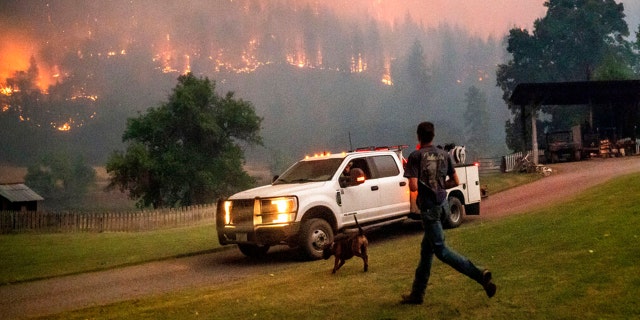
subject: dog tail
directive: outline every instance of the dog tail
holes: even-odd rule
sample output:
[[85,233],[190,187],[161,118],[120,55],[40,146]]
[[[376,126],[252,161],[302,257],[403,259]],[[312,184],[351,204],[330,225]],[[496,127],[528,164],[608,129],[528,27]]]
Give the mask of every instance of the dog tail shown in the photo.
[[364,232],[362,228],[359,224],[357,219],[355,215],[353,216],[356,224],[359,230],[359,234],[362,235],[364,234]]

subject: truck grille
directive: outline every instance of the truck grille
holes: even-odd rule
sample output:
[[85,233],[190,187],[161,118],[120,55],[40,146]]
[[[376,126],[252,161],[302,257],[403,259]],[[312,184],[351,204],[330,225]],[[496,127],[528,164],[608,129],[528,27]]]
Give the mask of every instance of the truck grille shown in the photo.
[[231,212],[231,220],[232,224],[237,225],[252,225],[254,220],[253,221],[254,213],[254,199],[245,199],[243,200],[233,200]]

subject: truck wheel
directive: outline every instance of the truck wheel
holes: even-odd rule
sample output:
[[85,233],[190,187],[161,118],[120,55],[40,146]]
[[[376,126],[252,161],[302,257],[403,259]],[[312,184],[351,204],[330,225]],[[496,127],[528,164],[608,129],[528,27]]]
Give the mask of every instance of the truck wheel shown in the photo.
[[322,258],[324,246],[333,242],[333,232],[331,226],[323,219],[314,218],[307,221],[303,224],[300,231],[299,242],[301,252],[306,259],[311,260],[317,260]]
[[252,258],[257,258],[264,257],[271,246],[266,245],[261,246],[257,245],[249,244],[238,244],[238,247],[241,252],[246,256]]
[[444,210],[443,225],[447,228],[455,228],[459,226],[462,222],[465,210],[464,207],[459,199],[455,197],[451,197],[448,199],[450,211]]

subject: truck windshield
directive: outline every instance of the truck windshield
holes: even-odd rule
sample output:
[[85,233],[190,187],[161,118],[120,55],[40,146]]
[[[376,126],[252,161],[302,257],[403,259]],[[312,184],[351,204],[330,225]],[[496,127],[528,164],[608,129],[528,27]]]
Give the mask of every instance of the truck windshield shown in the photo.
[[308,182],[327,181],[331,179],[344,159],[338,158],[329,158],[320,160],[302,161],[298,162],[283,173],[273,184],[303,183]]

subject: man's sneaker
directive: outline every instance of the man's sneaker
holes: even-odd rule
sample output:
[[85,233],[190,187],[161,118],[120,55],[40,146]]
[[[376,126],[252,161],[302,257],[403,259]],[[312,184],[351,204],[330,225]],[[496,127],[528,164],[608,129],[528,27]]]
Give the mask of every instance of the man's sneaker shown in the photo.
[[404,294],[406,295],[402,295],[402,299],[400,303],[403,304],[409,304],[418,305],[423,303],[423,298],[414,296],[415,295],[409,294]]
[[492,282],[492,275],[490,271],[486,269],[485,269],[482,274],[483,278],[482,285],[488,297],[490,298],[494,296],[497,290],[497,289],[496,285]]

